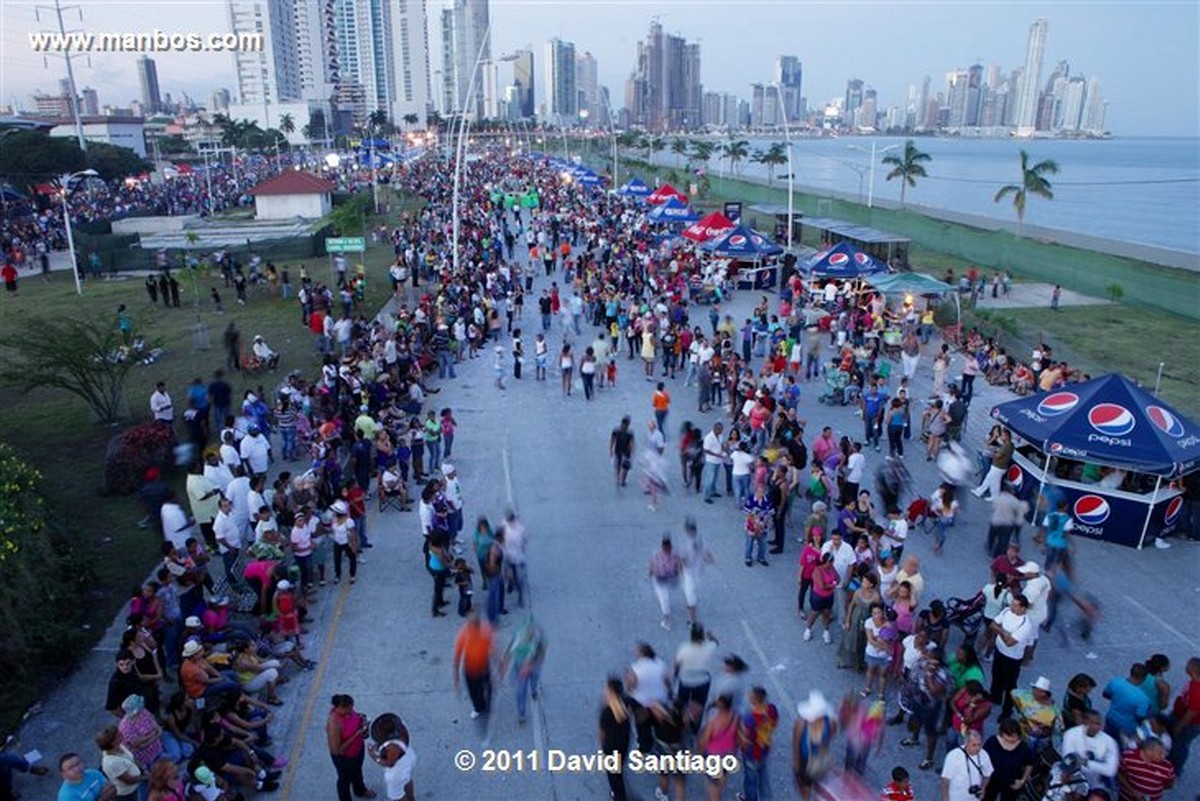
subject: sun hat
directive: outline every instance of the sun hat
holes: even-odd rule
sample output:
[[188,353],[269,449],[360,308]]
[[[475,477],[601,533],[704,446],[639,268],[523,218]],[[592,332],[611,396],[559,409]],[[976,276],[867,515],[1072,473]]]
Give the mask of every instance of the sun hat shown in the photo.
[[1051,681],[1046,676],[1039,676],[1031,685],[1033,689],[1041,690],[1046,692],[1050,692],[1052,687]]
[[344,516],[349,513],[349,508],[345,501],[341,500],[337,500],[331,506],[331,511],[338,515]]
[[182,653],[183,657],[188,658],[194,656],[202,651],[202,646],[200,642],[196,640],[189,640],[184,646]]
[[829,717],[831,713],[830,707],[823,694],[819,690],[814,690],[809,693],[808,698],[798,704],[797,711],[798,716],[803,719],[810,722],[817,720],[824,717]]

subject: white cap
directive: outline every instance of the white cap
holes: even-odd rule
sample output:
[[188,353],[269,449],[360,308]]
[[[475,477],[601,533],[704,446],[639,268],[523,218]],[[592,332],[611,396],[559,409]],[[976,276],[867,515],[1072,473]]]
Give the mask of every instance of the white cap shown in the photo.
[[278,582],[277,586],[277,590],[282,591],[287,591],[292,589],[292,585],[290,581],[285,579]]
[[350,512],[347,503],[342,500],[338,500],[333,503],[330,508],[335,514],[344,516]]
[[203,624],[200,618],[196,616],[188,616],[185,621],[185,628],[201,628]]
[[1046,676],[1039,676],[1032,684],[1033,689],[1035,689],[1050,692],[1052,687],[1051,682]]

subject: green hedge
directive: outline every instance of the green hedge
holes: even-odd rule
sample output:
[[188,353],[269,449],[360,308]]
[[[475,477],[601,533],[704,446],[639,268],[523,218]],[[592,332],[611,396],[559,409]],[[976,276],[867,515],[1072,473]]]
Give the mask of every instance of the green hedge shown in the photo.
[[0,627],[0,710],[10,714],[30,704],[40,690],[73,662],[87,643],[79,636],[80,610],[86,607],[82,597],[91,583],[89,567],[79,558],[64,531],[55,525],[48,513],[39,472],[24,461],[11,447],[0,443]]

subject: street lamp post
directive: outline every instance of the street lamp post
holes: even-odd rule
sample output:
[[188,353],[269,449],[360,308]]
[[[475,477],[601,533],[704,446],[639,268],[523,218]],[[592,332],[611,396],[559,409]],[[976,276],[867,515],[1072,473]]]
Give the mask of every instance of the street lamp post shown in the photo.
[[452,202],[452,264],[456,274],[459,267],[460,259],[459,239],[461,227],[459,214],[461,177],[466,150],[465,146],[467,126],[467,106],[473,101],[476,82],[490,34],[490,21],[484,31],[478,53],[473,66],[463,104],[457,143]]
[[[872,140],[870,155],[867,203],[868,209],[873,208],[873,197],[877,151],[877,143]],[[878,151],[878,155],[882,155],[901,146],[893,144]],[[850,149],[865,152],[864,149],[851,144]]]
[[80,274],[73,234],[73,229],[67,199],[69,188],[69,182],[79,176],[93,177],[99,174],[90,168],[76,173],[63,175],[60,179],[61,188],[60,195],[62,206],[64,224],[67,236],[71,267],[76,289],[78,295],[82,295],[82,285],[80,279]]
[[781,111],[785,135],[788,171],[788,200],[787,223],[787,248],[789,252],[792,250],[793,244],[794,187],[794,177],[792,143],[787,118],[787,110],[781,92],[780,84],[777,82],[772,84],[776,91],[778,102],[778,106]]

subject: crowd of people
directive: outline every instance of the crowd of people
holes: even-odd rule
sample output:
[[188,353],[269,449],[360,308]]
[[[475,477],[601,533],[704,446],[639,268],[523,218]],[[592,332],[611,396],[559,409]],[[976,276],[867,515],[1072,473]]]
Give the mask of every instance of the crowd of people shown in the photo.
[[[334,287],[299,273],[300,322],[312,333],[320,373],[290,372],[276,387],[248,389],[238,401],[222,370],[188,387],[184,424],[196,454],[182,499],[157,475],[149,475],[141,496],[163,532],[162,561],[153,579],[135,590],[104,703],[116,722],[96,732],[97,757],[65,754],[59,764],[65,800],[141,795],[154,801],[276,789],[286,760],[271,752],[280,685],[315,666],[305,646],[310,610],[338,586],[357,583],[373,523],[390,510],[415,510],[434,619],[452,605],[463,622],[454,644],[453,681],[466,684],[473,718],[487,722],[497,676],[511,676],[521,725],[537,692],[548,640],[531,612],[530,533],[514,509],[494,525],[485,514],[466,532],[469,507],[452,460],[458,424],[453,411],[429,400],[465,361],[489,358],[498,393],[512,381],[546,381],[555,353],[564,402],[582,402],[640,375],[649,390],[644,436],[625,418],[608,439],[616,485],[623,488],[637,463],[652,509],[676,481],[666,453],[673,419],[718,412],[704,429],[682,421],[677,446],[679,486],[697,503],[724,503],[742,523],[745,566],[794,579],[806,643],[816,631],[863,684],[835,706],[814,690],[794,713],[779,709],[739,656],[717,657],[717,639],[703,624],[699,599],[705,567],[716,558],[692,520],[678,539],[665,534],[647,569],[663,630],[672,630],[672,595],[683,590],[688,634],[670,663],[640,642],[626,674],[606,679],[599,714],[600,750],[620,757],[607,777],[613,799],[627,798],[624,764],[630,751],[738,757],[742,798],[765,797],[774,733],[792,717],[791,771],[801,798],[834,779],[834,743],[845,740],[844,781],[860,781],[889,724],[904,727],[903,746],[923,749],[915,770],[932,771],[940,755],[943,801],[1017,799],[1028,783],[1065,770],[1092,801],[1157,801],[1182,771],[1200,726],[1200,658],[1187,661],[1187,684],[1178,698],[1166,677],[1172,661],[1159,653],[1104,684],[1105,717],[1092,704],[1099,681],[1081,670],[1061,692],[1035,670],[1038,640],[1052,631],[1086,640],[1099,617],[1098,602],[1081,589],[1057,505],[1031,511],[988,472],[979,487],[994,505],[988,550],[974,599],[941,598],[905,543],[924,526],[936,532],[938,552],[954,526],[963,489],[974,472],[960,447],[983,342],[968,350],[958,380],[949,381],[949,347],[934,357],[934,396],[918,411],[914,383],[928,332],[916,308],[887,309],[882,296],[834,295],[822,323],[809,324],[814,298],[795,275],[740,323],[718,305],[703,309],[689,296],[694,254],[659,250],[635,200],[586,193],[534,158],[497,158],[473,162],[457,220],[452,217],[453,174],[433,157],[406,166],[397,181],[427,204],[381,234],[393,247],[394,311],[370,321],[354,305],[353,277],[343,271]],[[339,801],[373,796],[362,774],[367,755],[384,768],[389,801],[413,800],[415,752],[400,740],[367,747],[368,722],[341,693],[331,699],[327,733]],[[801,389],[832,374],[846,374],[839,401],[859,406],[863,437],[840,436],[801,415]],[[915,432],[947,478],[929,493],[917,491],[905,463],[905,446]],[[902,376],[890,377],[881,337],[870,336],[885,316],[901,326]],[[665,769],[653,790],[657,799],[696,797],[695,780]],[[541,207],[526,213],[495,200],[495,188],[537,192]],[[150,403],[156,421],[177,425],[169,388],[160,385]],[[884,798],[913,799],[907,767],[894,767]],[[496,632],[512,604],[522,609],[506,649],[495,647]],[[709,798],[719,799],[733,774],[719,770],[699,780]],[[1037,524],[1032,543],[1019,540],[1029,511]],[[538,316],[527,328],[524,302],[537,296]],[[1012,455],[999,441],[988,467]],[[889,453],[869,472],[868,452]],[[1055,367],[1046,353],[1039,382]],[[253,350],[269,368],[272,350]],[[780,567],[790,551],[798,570]],[[1066,624],[1068,602],[1080,615]]]

